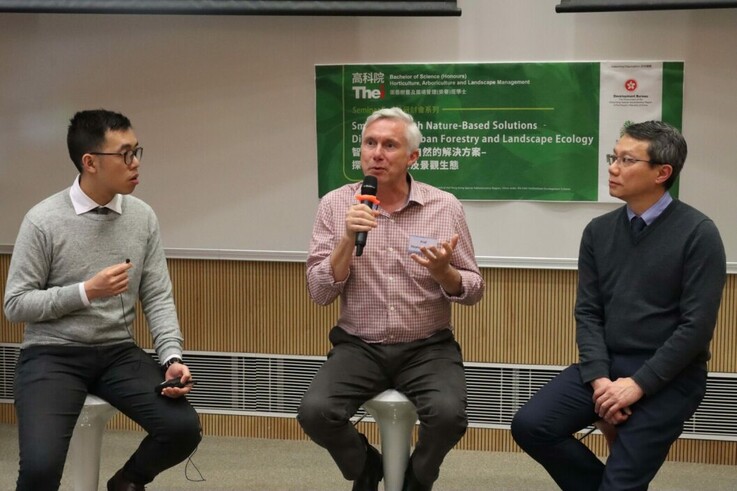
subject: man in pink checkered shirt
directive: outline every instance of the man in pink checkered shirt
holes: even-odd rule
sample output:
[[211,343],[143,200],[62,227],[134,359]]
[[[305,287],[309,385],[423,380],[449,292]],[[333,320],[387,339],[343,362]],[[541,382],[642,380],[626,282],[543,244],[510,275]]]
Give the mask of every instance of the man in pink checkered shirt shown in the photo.
[[[476,261],[462,205],[453,195],[414,180],[408,171],[420,155],[421,132],[411,116],[397,107],[375,111],[364,124],[361,147],[362,173],[376,177],[378,206],[374,209],[357,201],[362,183],[348,184],[322,197],[315,222],[307,264],[307,283],[312,300],[326,306],[340,296],[341,308],[339,320],[328,336],[333,347],[302,401],[297,418],[307,434],[318,444],[328,450],[346,479],[353,481],[353,491],[376,490],[383,476],[381,455],[349,421],[363,403],[390,387],[404,393],[415,404],[420,422],[419,436],[405,474],[404,490],[431,490],[443,459],[464,434],[467,426],[465,378],[461,351],[451,327],[451,302],[472,305],[481,299],[485,286]],[[353,256],[357,233],[369,232],[363,256]]]

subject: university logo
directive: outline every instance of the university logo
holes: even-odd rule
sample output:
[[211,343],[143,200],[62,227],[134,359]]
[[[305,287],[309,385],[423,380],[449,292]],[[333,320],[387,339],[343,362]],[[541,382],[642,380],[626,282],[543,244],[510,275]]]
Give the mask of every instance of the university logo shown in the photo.
[[385,88],[384,84],[379,84],[378,88],[374,88],[367,86],[352,86],[353,93],[356,99],[384,99],[385,95]]

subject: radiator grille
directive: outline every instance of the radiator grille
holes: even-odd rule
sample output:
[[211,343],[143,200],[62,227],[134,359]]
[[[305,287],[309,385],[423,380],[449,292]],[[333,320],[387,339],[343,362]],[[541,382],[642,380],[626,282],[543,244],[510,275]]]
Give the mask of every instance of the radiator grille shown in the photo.
[[198,382],[195,390],[187,397],[198,410],[209,412],[245,413],[255,415],[292,416],[296,414],[300,400],[317,371],[323,363],[324,358],[287,358],[275,356],[266,356],[235,354],[223,355],[186,353],[186,362]]
[[[303,394],[326,358],[235,353],[187,352],[185,356],[188,365],[198,381],[197,387],[188,398],[198,411],[206,413],[251,415],[294,418]],[[508,429],[514,414],[537,390],[559,373],[562,367],[549,367],[476,363],[467,363],[465,367],[468,390],[468,413],[470,426]],[[709,373],[706,397],[695,414],[684,426],[683,438],[737,441],[737,374],[725,373]],[[14,371],[19,352],[18,344],[0,344],[0,402],[12,403]]]
[[521,406],[540,388],[560,372],[560,368],[540,368],[487,364],[473,364],[467,363],[465,367],[468,395],[468,405],[467,410],[470,426],[485,426],[504,428],[508,429],[514,415]]
[[12,401],[13,395],[13,388],[14,374],[19,352],[19,345],[12,345],[0,344],[0,399],[4,399]]

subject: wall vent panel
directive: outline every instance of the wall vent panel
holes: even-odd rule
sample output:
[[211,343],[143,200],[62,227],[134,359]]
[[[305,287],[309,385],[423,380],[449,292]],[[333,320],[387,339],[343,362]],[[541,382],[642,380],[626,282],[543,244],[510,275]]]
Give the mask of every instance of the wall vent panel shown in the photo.
[[[188,397],[191,403],[202,413],[291,418],[295,418],[300,400],[326,357],[200,352],[185,352],[185,358],[197,382],[196,390]],[[483,363],[465,363],[468,392],[468,413],[470,427],[508,429],[514,414],[536,391],[556,375],[563,367],[552,366],[514,365]],[[737,374],[710,373],[706,397],[695,414],[685,425],[682,438],[713,440],[737,441]],[[20,347],[16,344],[0,344],[0,402],[12,403],[14,370]],[[365,413],[361,411],[356,417],[362,417]]]

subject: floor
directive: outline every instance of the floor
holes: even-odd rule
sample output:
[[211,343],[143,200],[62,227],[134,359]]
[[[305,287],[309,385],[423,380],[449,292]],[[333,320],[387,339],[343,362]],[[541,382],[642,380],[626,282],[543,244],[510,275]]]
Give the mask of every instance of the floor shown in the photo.
[[[176,490],[224,491],[229,490],[291,491],[301,490],[318,491],[350,489],[350,484],[342,478],[326,452],[311,442],[220,437],[205,437],[200,447],[190,460],[166,471],[146,488],[151,491]],[[502,453],[454,450],[447,457],[433,491],[519,490],[523,491],[556,490],[555,486],[540,466],[523,453]],[[737,466],[720,466],[669,462],[665,464],[651,485],[650,490],[695,491],[737,490]],[[109,430],[104,433],[99,489],[104,491],[106,480],[124,463],[140,441],[142,433]],[[17,433],[14,425],[0,424],[0,490],[13,490],[17,475]],[[70,472],[65,472],[60,490],[73,491]]]

